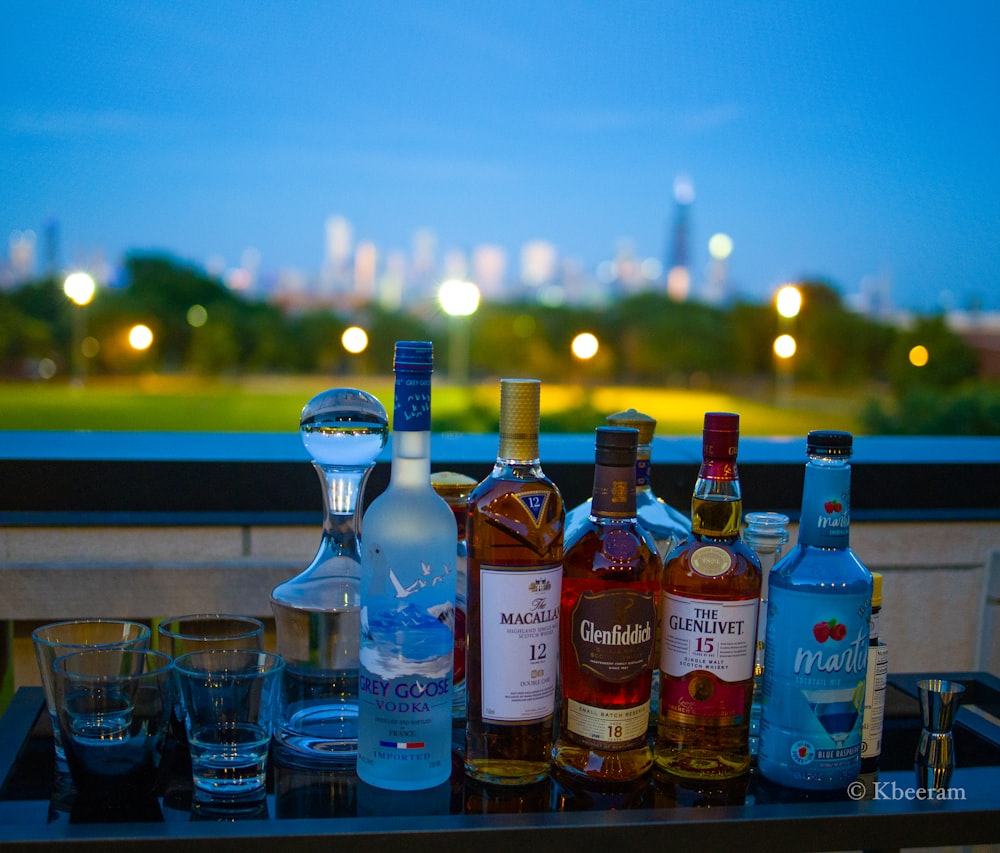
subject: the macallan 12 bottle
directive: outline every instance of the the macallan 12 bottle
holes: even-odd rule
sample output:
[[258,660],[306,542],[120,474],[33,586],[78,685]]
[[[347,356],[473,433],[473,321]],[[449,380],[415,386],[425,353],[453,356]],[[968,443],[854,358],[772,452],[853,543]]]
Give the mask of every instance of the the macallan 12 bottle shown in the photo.
[[650,772],[653,757],[647,741],[651,681],[655,660],[657,604],[662,566],[653,537],[637,523],[635,462],[639,433],[635,428],[601,427],[597,429],[593,497],[588,521],[565,545],[561,607],[561,703],[559,736],[552,754],[554,775],[567,774],[571,779],[607,783],[630,782]]
[[395,384],[390,484],[371,504],[363,516],[361,580],[358,777],[368,785],[391,790],[421,790],[445,783],[451,775],[452,688],[456,583],[456,522],[450,506],[430,487],[430,424],[432,343],[402,340],[396,344],[394,360]]
[[558,649],[559,600],[562,576],[564,505],[559,491],[541,470],[538,448],[540,382],[530,379],[503,379],[501,383],[499,455],[492,471],[470,494],[467,527],[468,575],[467,623],[469,636],[466,673],[467,715],[464,763],[467,775],[476,780],[502,784],[526,784],[546,778],[550,767],[559,656]]
[[749,736],[757,617],[761,580],[759,559],[740,537],[742,502],[737,463],[739,420],[738,414],[711,412],[705,415],[703,435],[703,460],[692,498],[692,539],[672,552],[664,569],[660,671],[660,714],[654,750],[655,770],[680,779],[707,782],[737,779],[750,770]]

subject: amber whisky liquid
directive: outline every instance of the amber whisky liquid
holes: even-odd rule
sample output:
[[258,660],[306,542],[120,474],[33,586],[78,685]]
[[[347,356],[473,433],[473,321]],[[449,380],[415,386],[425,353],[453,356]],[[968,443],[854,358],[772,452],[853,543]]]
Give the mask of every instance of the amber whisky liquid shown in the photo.
[[469,583],[467,618],[469,637],[466,674],[467,716],[465,764],[467,773],[477,780],[497,783],[526,784],[546,777],[552,744],[558,660],[558,626],[559,588],[561,583],[564,510],[561,495],[551,482],[538,476],[537,466],[512,466],[484,481],[471,495],[467,538]]
[[738,537],[741,501],[698,500],[693,501],[693,540],[673,552],[665,568],[662,606],[661,699],[654,753],[656,769],[686,779],[731,779],[750,770],[749,729],[753,681],[753,656],[761,574],[755,555]]
[[539,384],[537,380],[501,380],[500,449],[493,472],[470,493],[467,526],[468,573],[466,686],[467,704],[465,767],[468,777],[481,782],[524,785],[544,779],[548,773],[552,744],[559,659],[559,599],[562,576],[564,505],[557,487],[543,474],[538,458]]

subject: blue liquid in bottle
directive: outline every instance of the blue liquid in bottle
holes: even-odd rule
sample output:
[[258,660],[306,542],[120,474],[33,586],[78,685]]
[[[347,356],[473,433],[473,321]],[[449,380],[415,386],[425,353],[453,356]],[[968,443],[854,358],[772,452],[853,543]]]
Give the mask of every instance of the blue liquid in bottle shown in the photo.
[[843,791],[860,773],[862,730],[872,588],[872,575],[849,547],[851,434],[837,431],[812,431],[807,440],[808,455],[797,545],[773,568],[770,575],[758,764],[760,774],[777,785],[808,791]]

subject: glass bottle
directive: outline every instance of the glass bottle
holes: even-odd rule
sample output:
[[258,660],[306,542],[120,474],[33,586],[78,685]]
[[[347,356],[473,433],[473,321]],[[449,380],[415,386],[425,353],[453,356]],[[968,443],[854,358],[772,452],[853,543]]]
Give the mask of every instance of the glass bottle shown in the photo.
[[465,766],[467,775],[479,781],[503,784],[528,784],[546,778],[550,765],[558,669],[558,624],[563,550],[564,504],[558,488],[543,474],[538,455],[540,381],[531,379],[501,379],[499,453],[492,471],[470,494],[467,533],[469,581]]
[[761,588],[755,647],[753,693],[749,739],[751,758],[755,757],[758,749],[761,707],[760,700],[760,688],[764,664],[764,655],[769,572],[780,558],[784,546],[789,538],[787,527],[789,520],[788,516],[775,512],[755,512],[746,514],[745,520],[744,541],[757,555],[761,565]]
[[453,719],[464,724],[466,695],[465,688],[465,678],[467,635],[467,549],[466,532],[468,512],[468,496],[478,482],[471,477],[457,472],[445,471],[431,474],[431,486],[450,506],[455,516],[457,531],[455,635],[453,689]]
[[354,388],[334,388],[318,394],[304,406],[300,420],[300,435],[322,484],[324,509],[323,527],[318,550],[310,564],[301,574],[273,588],[270,605],[275,619],[277,650],[286,661],[275,736],[276,757],[289,764],[354,763],[357,755],[358,673],[358,648],[360,608],[360,499],[376,458],[387,443],[388,419],[383,405],[372,395]]
[[633,428],[601,427],[597,428],[594,483],[589,522],[565,543],[560,619],[561,701],[559,735],[552,754],[554,774],[604,784],[619,784],[634,781],[649,773],[653,757],[647,739],[651,680],[655,661],[657,606],[662,565],[653,537],[637,522],[635,461],[639,432]]
[[692,497],[692,539],[672,552],[664,569],[660,671],[660,712],[654,749],[655,769],[665,775],[688,780],[717,781],[742,777],[749,772],[749,724],[752,696],[754,648],[761,578],[758,558],[740,537],[742,502],[737,462],[739,415],[712,411],[704,416],[703,459]]
[[866,680],[866,695],[863,718],[862,756],[860,778],[871,788],[878,777],[882,740],[885,702],[889,662],[888,647],[880,638],[880,616],[882,605],[883,575],[872,571],[873,587],[869,634],[868,665]]
[[[691,533],[691,520],[655,494],[651,484],[651,460],[652,446],[657,420],[633,408],[607,416],[607,424],[614,426],[636,428],[640,434],[636,462],[636,499],[637,517],[640,525],[650,533],[656,543],[661,561],[665,561],[668,554],[678,545],[686,541]],[[578,530],[589,522],[591,497],[567,512],[564,540],[568,542]]]
[[762,776],[776,785],[803,790],[843,790],[859,776],[861,757],[862,715],[864,707],[873,581],[870,573],[850,548],[850,458],[853,442],[850,432],[813,431],[808,434],[804,485],[797,544],[772,570],[769,583],[758,766]]
[[424,790],[447,782],[451,771],[452,682],[454,650],[456,531],[454,513],[430,485],[430,422],[432,350],[431,342],[403,341],[396,343],[394,360],[395,382],[391,476],[386,490],[372,501],[363,517],[364,537],[362,542],[358,777],[367,784],[388,790]]

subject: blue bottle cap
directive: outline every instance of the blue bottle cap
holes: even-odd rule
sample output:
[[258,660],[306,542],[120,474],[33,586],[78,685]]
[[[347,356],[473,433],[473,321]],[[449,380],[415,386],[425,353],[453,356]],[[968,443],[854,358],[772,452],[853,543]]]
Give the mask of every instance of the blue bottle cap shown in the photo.
[[400,341],[395,344],[394,359],[394,370],[408,372],[431,372],[433,363],[433,343],[428,341]]

